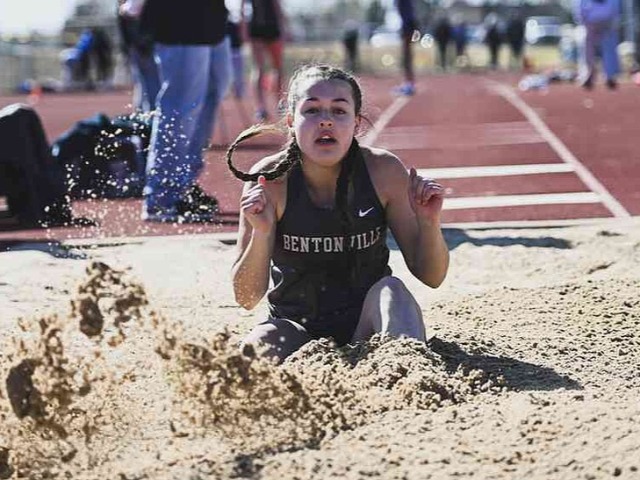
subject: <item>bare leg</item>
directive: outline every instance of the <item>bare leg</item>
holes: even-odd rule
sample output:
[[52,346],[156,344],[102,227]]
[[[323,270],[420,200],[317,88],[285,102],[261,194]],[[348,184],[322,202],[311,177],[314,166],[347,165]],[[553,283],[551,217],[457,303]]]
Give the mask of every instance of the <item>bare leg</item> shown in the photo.
[[426,341],[426,335],[421,310],[415,299],[400,279],[391,276],[387,276],[375,283],[370,289],[366,296],[357,328],[352,338],[352,343],[365,340],[375,333],[385,333],[394,337],[406,337],[415,338],[422,341]]
[[242,345],[250,344],[256,347],[256,351],[262,356],[273,359],[280,363],[288,356],[296,351],[301,347],[312,339],[305,329],[296,323],[285,319],[271,319],[256,326],[241,342]]

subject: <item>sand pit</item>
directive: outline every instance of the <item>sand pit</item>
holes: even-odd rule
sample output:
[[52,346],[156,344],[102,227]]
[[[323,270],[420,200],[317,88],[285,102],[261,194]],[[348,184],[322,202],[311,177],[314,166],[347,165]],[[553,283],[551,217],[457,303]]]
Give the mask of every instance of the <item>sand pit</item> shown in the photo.
[[640,478],[640,222],[630,221],[548,229],[446,231],[452,254],[451,272],[441,288],[433,291],[411,279],[396,249],[391,254],[395,273],[405,279],[423,307],[430,338],[428,344],[376,336],[367,343],[337,349],[328,341],[312,342],[279,367],[257,358],[251,349],[239,350],[237,342],[265,313],[264,304],[251,313],[236,307],[228,280],[234,247],[213,236],[145,239],[118,243],[97,241],[45,247],[35,244],[0,254],[0,290],[2,297],[0,371],[0,478],[252,478],[283,480],[313,478],[432,478],[561,479]]

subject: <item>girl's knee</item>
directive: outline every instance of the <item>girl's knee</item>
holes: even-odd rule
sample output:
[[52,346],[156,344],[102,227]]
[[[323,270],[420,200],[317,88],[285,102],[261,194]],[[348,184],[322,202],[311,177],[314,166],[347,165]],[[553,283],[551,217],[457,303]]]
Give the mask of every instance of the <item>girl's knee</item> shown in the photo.
[[411,296],[411,294],[406,286],[403,281],[396,277],[392,276],[385,276],[377,282],[370,288],[369,293],[374,294],[379,296],[385,294],[390,294],[394,297],[400,295],[407,295]]
[[253,345],[259,355],[274,359],[279,362],[283,361],[285,358],[297,350],[312,339],[303,327],[291,321],[284,319],[271,319],[258,325],[242,340],[241,346],[248,344]]

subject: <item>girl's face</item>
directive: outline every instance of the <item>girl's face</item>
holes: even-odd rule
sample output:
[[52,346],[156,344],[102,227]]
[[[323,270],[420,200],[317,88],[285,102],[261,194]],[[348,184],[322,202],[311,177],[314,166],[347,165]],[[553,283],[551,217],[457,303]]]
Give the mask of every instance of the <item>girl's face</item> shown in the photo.
[[349,149],[356,130],[360,122],[360,116],[356,114],[352,88],[346,81],[338,79],[322,80],[311,78],[303,81],[299,87],[299,98],[294,111],[287,116],[287,123],[294,131],[299,146],[303,154],[304,160],[313,162],[321,166],[330,167],[338,165]]

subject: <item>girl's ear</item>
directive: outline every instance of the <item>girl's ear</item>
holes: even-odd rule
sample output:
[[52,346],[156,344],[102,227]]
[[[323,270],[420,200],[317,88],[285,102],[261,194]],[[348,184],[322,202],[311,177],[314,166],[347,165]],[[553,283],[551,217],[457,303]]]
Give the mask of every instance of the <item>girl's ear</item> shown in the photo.
[[290,112],[288,112],[286,116],[286,125],[289,129],[290,128],[293,126],[293,114]]
[[356,115],[355,122],[355,126],[354,133],[357,133],[359,130],[362,118],[361,115]]

